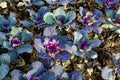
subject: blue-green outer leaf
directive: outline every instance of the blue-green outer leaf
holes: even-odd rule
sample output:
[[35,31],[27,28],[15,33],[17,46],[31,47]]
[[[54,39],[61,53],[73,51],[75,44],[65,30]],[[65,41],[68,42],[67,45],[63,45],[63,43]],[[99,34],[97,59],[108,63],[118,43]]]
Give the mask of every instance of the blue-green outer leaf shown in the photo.
[[5,79],[5,77],[8,73],[9,72],[9,68],[8,65],[4,64],[3,63],[0,67],[0,80],[2,80],[4,77]]
[[25,44],[21,47],[17,49],[17,53],[20,54],[25,53],[23,52],[32,53],[33,50],[32,45],[31,45],[28,43]]

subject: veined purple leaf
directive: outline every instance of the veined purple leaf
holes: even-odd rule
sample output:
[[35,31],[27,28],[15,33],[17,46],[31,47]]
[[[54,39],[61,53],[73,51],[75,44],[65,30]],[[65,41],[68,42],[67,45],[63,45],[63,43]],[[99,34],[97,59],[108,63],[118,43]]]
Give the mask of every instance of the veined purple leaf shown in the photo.
[[34,45],[38,53],[46,53],[45,50],[45,49],[42,42],[41,43],[41,38],[35,38],[34,43]]
[[37,6],[41,6],[45,4],[44,3],[42,0],[34,0],[33,3],[33,4]]
[[96,0],[94,1],[98,4],[102,4],[103,2],[103,0]]
[[38,12],[41,16],[43,19],[44,14],[51,11],[50,10],[47,6],[42,6],[38,11]]
[[43,34],[44,36],[49,37],[56,36],[57,34],[56,30],[54,30],[56,29],[52,27],[48,27],[44,30]]
[[41,62],[44,64],[45,68],[49,68],[48,69],[52,67],[55,63],[55,62],[51,57],[50,59],[48,58],[44,59],[43,58]]
[[103,68],[102,73],[101,73],[103,78],[107,80],[111,79],[114,75],[113,70],[111,67],[107,66]]
[[69,74],[69,79],[72,80],[82,80],[82,72],[80,71],[76,70],[72,72]]
[[95,9],[93,13],[93,14],[97,16],[95,16],[97,19],[101,17],[103,13],[101,13],[103,12],[97,9]]
[[63,62],[70,59],[71,58],[71,54],[67,51],[62,51],[58,54],[56,54],[56,58],[60,61]]
[[10,73],[12,74],[10,74],[13,79],[18,80],[24,80],[23,75],[24,73],[22,71],[15,69]]
[[78,50],[76,49],[78,48],[74,45],[73,44],[72,49],[73,52],[76,56],[83,57],[85,53]]
[[36,61],[32,63],[30,67],[30,69],[34,69],[38,72],[37,73],[41,74],[40,73],[44,71],[44,67],[43,63],[40,62],[40,61]]
[[46,53],[37,53],[36,55],[41,58],[46,59],[51,59],[51,57]]
[[83,36],[80,32],[74,32],[74,42],[72,43],[77,44],[79,41]]
[[29,27],[33,25],[27,20],[21,20],[20,23],[21,24],[26,27]]
[[56,80],[55,74],[53,72],[49,71],[48,71],[44,73],[40,76],[40,80]]
[[102,32],[102,27],[94,27],[93,30],[95,33],[101,34]]
[[83,7],[79,7],[79,12],[81,16],[85,16],[85,11]]
[[115,65],[117,65],[118,61],[119,63],[120,57],[118,54],[113,54],[111,57],[113,62],[114,62]]
[[30,78],[36,77],[34,76],[36,75],[37,76],[36,72],[38,71],[35,69],[31,69],[33,70],[29,70],[26,75],[27,79],[30,80]]
[[101,45],[101,41],[98,39],[94,39],[95,40],[91,40],[89,43],[89,47],[92,48],[99,47]]
[[86,55],[89,59],[90,58],[94,59],[98,57],[98,54],[94,51],[90,50],[92,51],[87,52]]
[[55,76],[58,80],[60,79],[64,80],[68,80],[68,74],[65,72],[63,67],[59,65],[56,65],[52,67],[51,71],[54,72]]

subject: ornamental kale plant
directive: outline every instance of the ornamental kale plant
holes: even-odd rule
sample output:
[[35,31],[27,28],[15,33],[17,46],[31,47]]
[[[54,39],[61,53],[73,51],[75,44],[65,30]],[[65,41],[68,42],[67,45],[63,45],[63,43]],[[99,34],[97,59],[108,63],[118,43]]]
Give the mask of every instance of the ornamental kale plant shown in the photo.
[[44,3],[42,0],[21,0],[24,2],[25,6],[28,6],[29,7],[33,5],[37,6],[41,6],[45,4]]
[[107,27],[114,29],[113,30],[117,33],[120,33],[120,18],[119,20],[120,14],[120,7],[117,11],[112,9],[105,9],[106,14],[108,18],[108,24],[106,25],[112,25]]
[[119,79],[120,77],[120,65],[119,60],[120,62],[120,56],[117,54],[113,54],[111,57],[112,63],[113,61],[114,66],[107,66],[103,68],[101,73],[103,78],[104,79],[111,80],[115,80],[116,75],[116,73]]
[[47,12],[44,16],[44,21],[48,24],[52,25],[57,24],[59,26],[68,26],[73,20],[74,18],[75,20],[76,15],[75,11],[68,11],[66,14],[65,11],[62,9],[64,8],[59,7],[61,8],[57,8],[56,11],[55,9],[53,13],[49,12]]
[[[44,15],[46,15],[44,14],[50,11],[50,10],[47,6],[44,6],[40,7],[41,8],[37,11],[39,12],[36,12],[32,10],[28,9],[28,11],[30,15],[31,19],[33,22],[35,27],[39,27],[44,24],[45,24],[43,20]],[[21,20],[20,23],[24,25],[25,27],[29,27],[33,24],[28,21],[26,20]]]
[[43,36],[37,36],[34,41],[34,45],[37,51],[37,56],[43,59],[52,59],[56,61],[57,60],[59,60],[61,62],[68,60],[71,58],[71,54],[70,52],[72,51],[68,51],[68,50],[70,46],[71,44],[72,46],[72,43],[68,37],[66,36],[61,36],[57,35],[57,34],[56,30],[52,27],[47,27],[44,31]]
[[102,29],[100,25],[101,25],[102,22],[103,24],[104,20],[102,17],[102,13],[103,14],[100,10],[96,9],[93,11],[93,13],[89,11],[86,12],[84,8],[82,7],[80,7],[79,10],[81,16],[80,21],[80,22],[86,27],[82,29],[85,30],[87,32],[94,31],[96,33],[100,34],[102,31]]
[[[69,74],[69,75],[68,75],[67,71],[66,73],[64,69],[62,66],[58,65],[53,66],[50,70],[46,71],[45,72],[44,66],[40,61],[36,61],[32,63],[30,67],[30,69],[27,73],[26,75],[24,72],[23,72],[19,70],[15,69],[11,72],[11,77],[16,80],[78,80],[76,79],[81,80],[82,80],[82,73],[78,70],[76,70],[70,73]],[[69,76],[70,75],[70,77]]]
[[9,31],[13,25],[14,27],[16,22],[16,17],[15,13],[11,12],[10,11],[10,15],[9,15],[7,20],[3,15],[0,15],[0,29],[1,31],[6,33],[9,32]]
[[91,49],[99,46],[100,46],[101,42],[99,39],[89,40],[85,32],[86,31],[81,30],[80,31],[74,32],[74,45],[72,47],[73,53],[77,56],[84,58],[85,57],[92,58],[93,59],[98,57],[96,56],[98,56],[96,52]]
[[17,57],[17,55],[21,54],[25,52],[30,53],[32,52],[32,45],[27,42],[30,41],[32,39],[33,35],[34,34],[25,29],[23,31],[23,29],[19,27],[20,28],[14,27],[12,27],[9,35],[7,35],[7,36],[3,42],[2,47],[3,48],[4,48],[8,49],[8,53],[11,57],[11,61],[12,60]]
[[100,5],[104,5],[108,8],[116,6],[119,6],[120,2],[119,0],[95,0],[96,3]]

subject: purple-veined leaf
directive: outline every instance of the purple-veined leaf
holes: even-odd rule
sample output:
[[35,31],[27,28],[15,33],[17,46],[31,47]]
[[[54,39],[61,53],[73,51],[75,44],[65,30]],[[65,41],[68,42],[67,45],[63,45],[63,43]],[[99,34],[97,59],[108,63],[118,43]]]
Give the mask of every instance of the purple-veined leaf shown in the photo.
[[72,43],[77,44],[79,41],[83,36],[80,32],[74,32],[74,42]]
[[48,27],[44,30],[43,34],[44,36],[49,37],[56,36],[57,34],[56,30],[54,30],[56,29],[52,27]]
[[51,71],[54,72],[55,76],[58,80],[60,79],[64,80],[68,80],[68,74],[65,72],[63,67],[59,65],[56,65],[52,67]]
[[102,27],[94,27],[93,30],[95,33],[101,34],[102,32]]
[[31,69],[33,70],[29,70],[26,75],[26,76],[28,80],[32,77],[35,77],[35,74],[37,77],[37,75],[40,76],[37,74],[36,74],[37,70],[35,69]]
[[94,1],[98,4],[102,4],[103,2],[103,0],[96,0]]
[[48,58],[44,59],[43,58],[41,62],[44,64],[45,68],[51,68],[55,63],[55,62],[51,57],[50,59]]
[[94,59],[98,57],[98,54],[94,51],[90,50],[92,51],[87,52],[86,55],[89,59],[90,58]]
[[56,80],[55,74],[53,72],[49,71],[48,71],[44,73],[40,76],[40,80]]
[[42,0],[34,0],[33,3],[33,4],[37,6],[41,6],[45,4],[44,3]]
[[66,5],[70,2],[67,0],[59,0],[57,4],[62,5]]
[[46,6],[41,7],[38,11],[38,15],[39,13],[43,19],[44,14],[51,11],[50,10],[47,6]]
[[43,63],[40,62],[40,61],[36,61],[31,64],[30,69],[35,69],[37,72],[38,73],[40,74],[41,73],[44,71],[44,67]]
[[27,20],[21,20],[20,23],[21,24],[26,27],[29,27],[33,25]]
[[82,80],[82,72],[77,70],[73,71],[69,74],[69,80]]
[[22,71],[15,69],[10,73],[12,74],[10,74],[13,79],[18,80],[24,80],[23,75],[24,73]]
[[58,54],[56,54],[56,58],[60,61],[63,62],[70,59],[71,58],[71,54],[67,51],[62,51]]
[[120,59],[120,56],[117,54],[113,54],[111,57],[114,64],[117,65]]
[[101,40],[97,39],[93,39],[95,40],[91,40],[89,43],[89,48],[93,48],[98,47],[101,45]]
[[78,50],[76,49],[78,48],[74,45],[73,44],[72,49],[73,52],[76,56],[83,57],[85,53]]
[[45,49],[42,42],[41,43],[41,38],[35,38],[34,43],[34,45],[38,53],[46,53],[45,50]]
[[101,73],[103,78],[107,80],[111,79],[114,75],[113,70],[111,67],[107,66],[103,68]]
[[85,11],[83,7],[79,7],[79,12],[81,16],[85,16]]

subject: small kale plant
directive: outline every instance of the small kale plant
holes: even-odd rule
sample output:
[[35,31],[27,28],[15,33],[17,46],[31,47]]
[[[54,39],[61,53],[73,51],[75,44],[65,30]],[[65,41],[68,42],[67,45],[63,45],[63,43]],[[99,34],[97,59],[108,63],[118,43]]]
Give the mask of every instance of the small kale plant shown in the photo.
[[59,26],[67,26],[75,19],[76,15],[75,11],[68,11],[67,13],[62,9],[64,8],[59,7],[61,8],[57,8],[57,9],[52,12],[54,13],[48,12],[44,15],[44,21],[48,24],[52,25],[57,24]]
[[107,21],[109,21],[105,24],[103,24],[104,29],[105,28],[109,28],[116,32],[116,33],[120,33],[120,18],[119,20],[120,14],[120,7],[117,11],[112,9],[105,9],[106,17],[107,15]]
[[72,45],[72,41],[66,36],[59,36],[57,33],[56,29],[55,29],[52,27],[47,27],[44,31],[43,36],[37,36],[34,40],[34,44],[35,48],[37,51],[37,56],[43,59],[49,59],[50,62],[50,60],[54,61],[58,61],[63,62],[70,59],[71,58],[71,54],[72,50],[71,52],[70,47]]
[[42,6],[41,8],[40,6],[40,10],[39,8],[37,12],[36,12],[32,10],[28,9],[29,15],[30,13],[30,18],[32,22],[31,22],[27,20],[22,20],[19,22],[25,26],[25,27],[29,27],[33,25],[32,24],[36,27],[39,27],[45,24],[44,20],[43,22],[43,18],[45,14],[45,13],[50,12],[50,9],[46,6]]
[[15,26],[16,21],[16,17],[15,13],[11,12],[10,13],[10,14],[7,19],[2,15],[0,15],[0,30],[5,33],[8,33],[12,26]]
[[84,11],[86,10],[82,7],[79,7],[79,10],[81,17],[79,20],[85,27],[82,29],[85,30],[87,32],[94,31],[96,33],[100,34],[102,31],[102,27],[100,26],[101,24],[102,22],[103,24],[104,20],[102,17],[102,13],[103,14],[100,10],[96,9],[92,12],[90,11]]
[[32,50],[32,45],[29,43],[28,42],[32,39],[33,35],[34,34],[25,29],[23,30],[20,26],[19,28],[15,27],[12,27],[10,32],[8,36],[7,34],[6,37],[3,41],[2,46],[2,48],[4,48],[8,50],[7,54],[8,53],[10,55],[11,59],[12,60],[16,58],[17,56],[18,55],[24,53],[24,52],[31,53],[33,49]]
[[92,48],[99,47],[101,45],[101,41],[98,39],[89,40],[85,31],[84,30],[80,30],[75,32],[74,33],[74,42],[73,40],[74,45],[72,47],[73,53],[77,56],[84,58],[85,58],[85,57],[94,59],[98,57],[96,56],[98,56],[96,52],[92,50]]
[[118,79],[119,77],[120,79],[120,65],[119,60],[120,62],[120,56],[117,54],[113,54],[111,57],[111,59],[114,65],[112,66],[109,65],[104,67],[102,70],[101,74],[103,78],[104,79],[111,80],[115,80],[117,74]]

